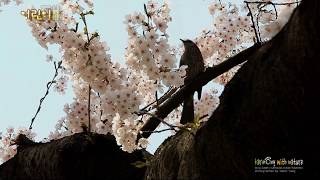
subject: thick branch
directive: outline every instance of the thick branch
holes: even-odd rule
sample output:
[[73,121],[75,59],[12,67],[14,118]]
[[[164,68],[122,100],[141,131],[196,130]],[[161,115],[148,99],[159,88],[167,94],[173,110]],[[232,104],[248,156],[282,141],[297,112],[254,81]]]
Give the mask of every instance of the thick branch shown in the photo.
[[[184,86],[178,91],[169,99],[159,107],[155,114],[155,116],[160,118],[164,118],[177,107],[183,102],[184,98],[191,94],[200,87],[205,85],[213,79],[227,71],[232,68],[246,61],[248,57],[252,55],[260,46],[256,44],[255,45],[245,50],[223,62],[216,66],[207,68],[205,72],[202,73],[196,78],[191,83]],[[151,132],[155,130],[161,122],[157,118],[151,117],[141,129],[142,133],[140,137],[148,138],[151,134]]]

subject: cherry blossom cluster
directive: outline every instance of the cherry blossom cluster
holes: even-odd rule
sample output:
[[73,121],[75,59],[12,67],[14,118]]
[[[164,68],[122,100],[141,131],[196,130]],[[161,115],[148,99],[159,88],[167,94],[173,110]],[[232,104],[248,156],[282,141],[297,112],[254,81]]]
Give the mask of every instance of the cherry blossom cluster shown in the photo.
[[[168,27],[168,23],[171,22],[170,11],[169,5],[165,2],[162,6],[155,1],[149,1],[145,6],[145,12],[141,13],[135,12],[126,16],[125,25],[126,23],[129,38],[125,56],[127,65],[130,70],[131,78],[130,76],[130,81],[137,86],[137,91],[143,98],[144,105],[148,104],[156,99],[157,94],[155,92],[162,95],[167,87],[179,87],[183,85],[183,80],[186,74],[186,70],[187,66],[177,68],[177,59],[176,57],[177,53],[175,49],[169,45],[168,40],[169,37],[166,31]],[[166,118],[164,120],[173,124],[178,124],[181,111],[181,107],[180,109],[175,110]],[[141,138],[139,142],[140,147],[145,147],[148,143],[147,139]],[[140,119],[140,123],[136,126],[140,127],[150,117],[146,115]],[[130,139],[127,141],[132,142],[130,147],[128,145],[126,150],[133,150],[136,139]],[[133,132],[130,136],[135,137],[137,132]],[[126,123],[124,124],[128,125],[131,123]]]
[[[251,43],[254,36],[253,30],[251,27],[250,17],[247,16],[240,13],[239,7],[237,5],[229,3],[228,5],[224,3],[218,1],[214,1],[208,8],[210,13],[213,17],[213,21],[212,28],[203,31],[200,36],[196,38],[196,42],[200,49],[205,60],[205,64],[208,66],[212,66],[220,63],[225,60],[236,52],[242,49],[244,44],[247,45]],[[229,72],[220,76],[215,79],[218,83],[225,84],[230,80],[234,73]]]
[[[8,5],[12,2],[16,2],[15,3],[17,6],[23,3],[23,1],[21,0],[12,0],[14,1],[8,0],[0,0],[0,8]],[[0,14],[2,11],[2,9],[0,9]]]
[[60,78],[56,80],[54,88],[56,92],[60,93],[61,94],[65,94],[66,88],[67,86],[68,76],[61,76]]
[[85,9],[85,5],[90,9],[92,10],[94,6],[93,1],[91,0],[76,1],[70,0],[60,0],[60,4],[62,7],[62,8],[64,11],[65,12],[73,14],[78,14],[82,13]]
[[219,92],[216,90],[210,90],[203,93],[201,99],[194,102],[195,112],[201,119],[202,117],[201,121],[207,121],[208,119],[218,106],[219,104],[219,98],[217,94]]
[[11,2],[15,2],[16,5],[19,5],[23,3],[23,1],[21,0],[0,0],[0,7],[3,6],[9,5]]
[[[255,22],[260,34],[259,34],[262,41],[265,41],[270,39],[276,35],[288,21],[294,9],[297,5],[297,3],[296,5],[297,0],[284,0],[272,1],[272,5],[270,0],[262,0],[263,3],[260,4],[258,3],[249,4],[249,8],[251,9],[252,13],[256,20],[256,22]],[[286,4],[284,5],[276,5],[282,3]],[[251,0],[247,2],[256,2]]]
[[161,6],[154,1],[149,1],[145,6],[145,14],[136,12],[126,16],[125,25],[126,23],[129,37],[127,50],[126,53],[126,63],[131,69],[131,73],[135,76],[143,76],[147,77],[142,81],[138,82],[140,87],[147,86],[143,84],[153,84],[151,83],[158,84],[150,89],[161,90],[163,86],[167,87],[171,86],[178,87],[183,85],[183,79],[185,75],[185,67],[177,69],[177,61],[175,49],[169,45],[168,40],[169,36],[166,32],[168,24],[171,20],[169,4],[165,3]]
[[139,127],[136,122],[132,119],[120,119],[120,116],[115,116],[113,122],[112,129],[116,138],[117,143],[122,145],[123,150],[128,152],[132,152],[139,147],[143,148],[147,148],[146,147],[148,143],[148,140],[144,138],[139,139],[138,144],[139,145],[136,144]]
[[[218,1],[214,1],[209,7],[209,11],[213,18],[212,29],[208,30],[204,30],[200,36],[196,40],[204,58],[208,64],[213,65],[220,63],[223,60],[228,57],[233,50],[243,43],[251,42],[252,34],[253,30],[250,23],[250,17],[240,14],[239,8],[236,4],[231,4],[227,5]],[[210,59],[213,55],[214,59]]]
[[15,140],[19,134],[24,134],[28,138],[33,141],[36,134],[28,129],[22,127],[16,130],[12,127],[8,127],[5,134],[1,134],[0,132],[0,164],[8,160],[14,156],[16,154],[17,150],[17,145],[15,144]]
[[[105,134],[110,133],[115,136],[118,144],[121,145],[123,150],[130,152],[137,148],[145,148],[148,143],[148,139],[140,138],[136,145],[137,135],[139,130],[147,116],[141,119],[132,112],[138,111],[143,101],[147,102],[152,99],[150,95],[157,91],[162,92],[164,87],[162,86],[182,86],[186,66],[176,70],[176,61],[175,52],[169,47],[167,36],[165,32],[168,22],[172,20],[169,15],[169,9],[167,4],[158,8],[156,3],[150,1],[146,7],[149,21],[148,26],[150,30],[143,30],[146,36],[130,36],[130,42],[138,43],[136,47],[128,48],[128,56],[134,56],[139,60],[135,63],[141,63],[138,67],[131,66],[131,70],[121,66],[120,64],[111,62],[111,57],[107,52],[110,48],[103,42],[101,42],[97,33],[81,32],[77,32],[75,17],[72,15],[79,15],[84,19],[83,8],[77,2],[67,1],[63,1],[60,19],[56,21],[27,21],[32,29],[32,33],[41,46],[47,49],[49,44],[56,44],[60,46],[60,50],[62,54],[62,64],[64,71],[63,75],[55,83],[55,90],[59,92],[64,93],[68,79],[72,80],[75,99],[71,104],[66,104],[64,109],[66,116],[60,119],[55,126],[55,131],[50,133],[49,137],[43,141],[48,141],[90,129],[90,131]],[[11,146],[6,146],[6,152],[15,152],[10,150]],[[53,57],[49,55],[46,61],[52,61]],[[146,59],[145,53],[148,53],[150,60]],[[162,33],[163,37],[159,38],[159,31]],[[143,71],[139,71],[139,67],[143,67]],[[131,17],[139,19],[136,15]]]
[[[205,60],[206,66],[212,66],[220,63],[233,55],[249,46],[254,42],[260,40],[255,37],[254,29],[253,29],[250,15],[248,14],[249,10],[244,2],[240,8],[239,5],[230,3],[226,4],[216,0],[208,7],[209,11],[213,18],[213,27],[203,31],[200,36],[195,39],[200,49]],[[264,4],[249,4],[250,9],[254,18],[256,27],[259,31],[259,34],[264,41],[271,38],[277,33],[278,33],[287,21],[295,6],[296,5],[277,6],[277,17],[270,6],[268,6],[261,8]],[[233,76],[239,67],[237,66],[214,80],[224,85],[233,77]],[[261,3],[269,1],[270,0],[261,0]],[[289,0],[285,2],[294,2]]]
[[[64,92],[68,78],[73,82],[72,86],[75,94],[75,98],[74,102],[65,106],[66,117],[59,120],[56,126],[56,130],[50,134],[49,139],[56,139],[61,137],[66,134],[70,134],[80,132],[88,128],[92,131],[105,134],[110,133],[114,134],[121,145],[126,146],[123,143],[129,144],[132,134],[128,134],[116,133],[116,129],[112,129],[112,125],[115,124],[114,117],[118,116],[123,120],[136,118],[134,112],[138,111],[141,104],[141,91],[138,91],[138,87],[128,70],[117,63],[112,63],[111,56],[106,52],[110,49],[105,42],[101,42],[98,33],[89,33],[86,26],[84,32],[78,32],[72,27],[79,23],[74,21],[74,16],[79,16],[84,20],[86,14],[92,14],[93,12],[85,12],[79,2],[62,1],[62,9],[68,13],[61,13],[59,21],[47,21],[43,22],[31,21],[28,22],[32,29],[33,34],[43,48],[47,48],[47,44],[56,44],[60,46],[60,50],[62,54],[62,64],[65,71],[64,76],[58,79],[55,85],[55,89],[59,92]],[[126,127],[129,133],[133,126],[126,126],[126,124],[120,124],[119,127]],[[134,135],[138,133],[132,131]],[[118,139],[124,139],[122,142]],[[116,137],[118,135],[123,137]]]

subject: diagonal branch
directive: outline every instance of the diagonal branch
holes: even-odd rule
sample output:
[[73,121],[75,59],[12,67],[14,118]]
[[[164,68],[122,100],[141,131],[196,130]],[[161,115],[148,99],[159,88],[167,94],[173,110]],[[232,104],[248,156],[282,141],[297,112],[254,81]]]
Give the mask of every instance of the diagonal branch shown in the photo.
[[33,126],[34,121],[36,118],[42,107],[42,104],[44,100],[45,100],[49,93],[49,91],[51,87],[55,82],[56,84],[56,81],[55,80],[58,75],[58,71],[61,67],[62,63],[62,61],[59,61],[57,66],[55,61],[54,63],[55,73],[52,79],[52,80],[47,83],[47,88],[45,94],[40,100],[37,110],[34,116],[32,117],[31,122],[29,127],[30,131],[32,128],[32,124]]
[[138,138],[142,137],[147,138],[151,135],[151,132],[155,130],[161,122],[158,118],[164,118],[177,107],[183,102],[184,98],[191,94],[200,87],[205,85],[213,79],[227,71],[232,68],[246,61],[254,52],[262,46],[256,44],[241,52],[216,66],[207,68],[206,71],[198,75],[191,83],[184,86],[178,91],[170,98],[161,105],[160,105],[155,113],[155,117],[149,118],[145,125],[140,129],[141,133]]

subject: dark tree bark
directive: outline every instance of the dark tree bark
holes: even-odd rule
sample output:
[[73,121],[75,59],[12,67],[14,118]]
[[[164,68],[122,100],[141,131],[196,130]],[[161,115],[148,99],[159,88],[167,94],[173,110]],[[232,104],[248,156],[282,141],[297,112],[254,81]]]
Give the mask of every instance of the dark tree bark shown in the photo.
[[146,168],[138,168],[132,164],[138,161],[145,161],[144,157],[148,157],[151,155],[144,151],[136,151],[132,153],[128,153],[121,150],[117,144],[113,136],[109,135],[90,134],[84,133],[80,133],[47,143],[40,143],[25,145],[18,148],[18,153],[11,159],[0,166],[0,180],[16,180],[20,179],[27,180],[40,180],[51,179],[60,180],[83,179],[143,179]]
[[[318,73],[320,72],[320,43],[319,32],[320,2],[315,0],[308,0],[301,3],[292,16],[288,23],[279,34],[252,55],[226,87],[220,99],[221,103],[209,120],[193,135],[189,132],[181,132],[165,141],[158,149],[153,160],[146,173],[146,179],[213,179],[217,177],[240,177],[281,175],[286,176],[300,176],[304,175],[319,176],[319,166],[320,158],[318,154],[320,145],[317,122],[319,118],[318,110],[320,99],[320,81]],[[304,159],[303,170],[298,170],[294,173],[269,173],[264,174],[254,173],[254,158],[262,159],[268,156],[273,159],[286,158]]]
[[[279,34],[260,48],[256,48],[243,56],[247,59],[248,55],[252,54],[231,81],[227,85],[220,99],[221,103],[208,122],[204,124],[196,132],[181,131],[166,140],[157,151],[146,171],[132,166],[131,163],[141,160],[148,154],[140,150],[130,154],[121,151],[111,136],[98,135],[78,134],[45,144],[34,144],[22,145],[16,156],[0,166],[0,179],[130,179],[194,179],[211,179],[225,177],[246,177],[264,175],[285,175],[298,176],[302,175],[319,176],[318,165],[320,159],[318,155],[320,143],[318,139],[318,105],[320,98],[319,74],[320,68],[320,40],[319,36],[320,28],[318,21],[320,14],[320,2],[315,0],[308,0],[301,3],[292,16],[289,22]],[[282,158],[295,158],[304,160],[303,170],[297,170],[296,174],[254,174],[254,158],[264,158],[270,155],[273,159]],[[171,112],[188,93],[207,83],[205,79],[198,79],[198,81],[183,88],[162,106],[158,111],[161,116],[165,116]],[[240,62],[245,62],[238,57],[233,58]],[[160,122],[152,121],[150,127]],[[210,77],[216,76],[218,71],[211,71],[216,73]],[[220,68],[225,70],[225,66],[218,66]],[[210,71],[206,71],[207,76]]]

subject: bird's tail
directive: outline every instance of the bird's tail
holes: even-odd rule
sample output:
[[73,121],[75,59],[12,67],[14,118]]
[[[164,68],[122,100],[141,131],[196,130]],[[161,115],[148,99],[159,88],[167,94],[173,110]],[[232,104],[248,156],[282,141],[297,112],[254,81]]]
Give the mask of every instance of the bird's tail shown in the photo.
[[192,123],[194,119],[194,109],[193,96],[188,96],[190,97],[186,98],[183,104],[183,108],[181,117],[180,122],[181,124]]

